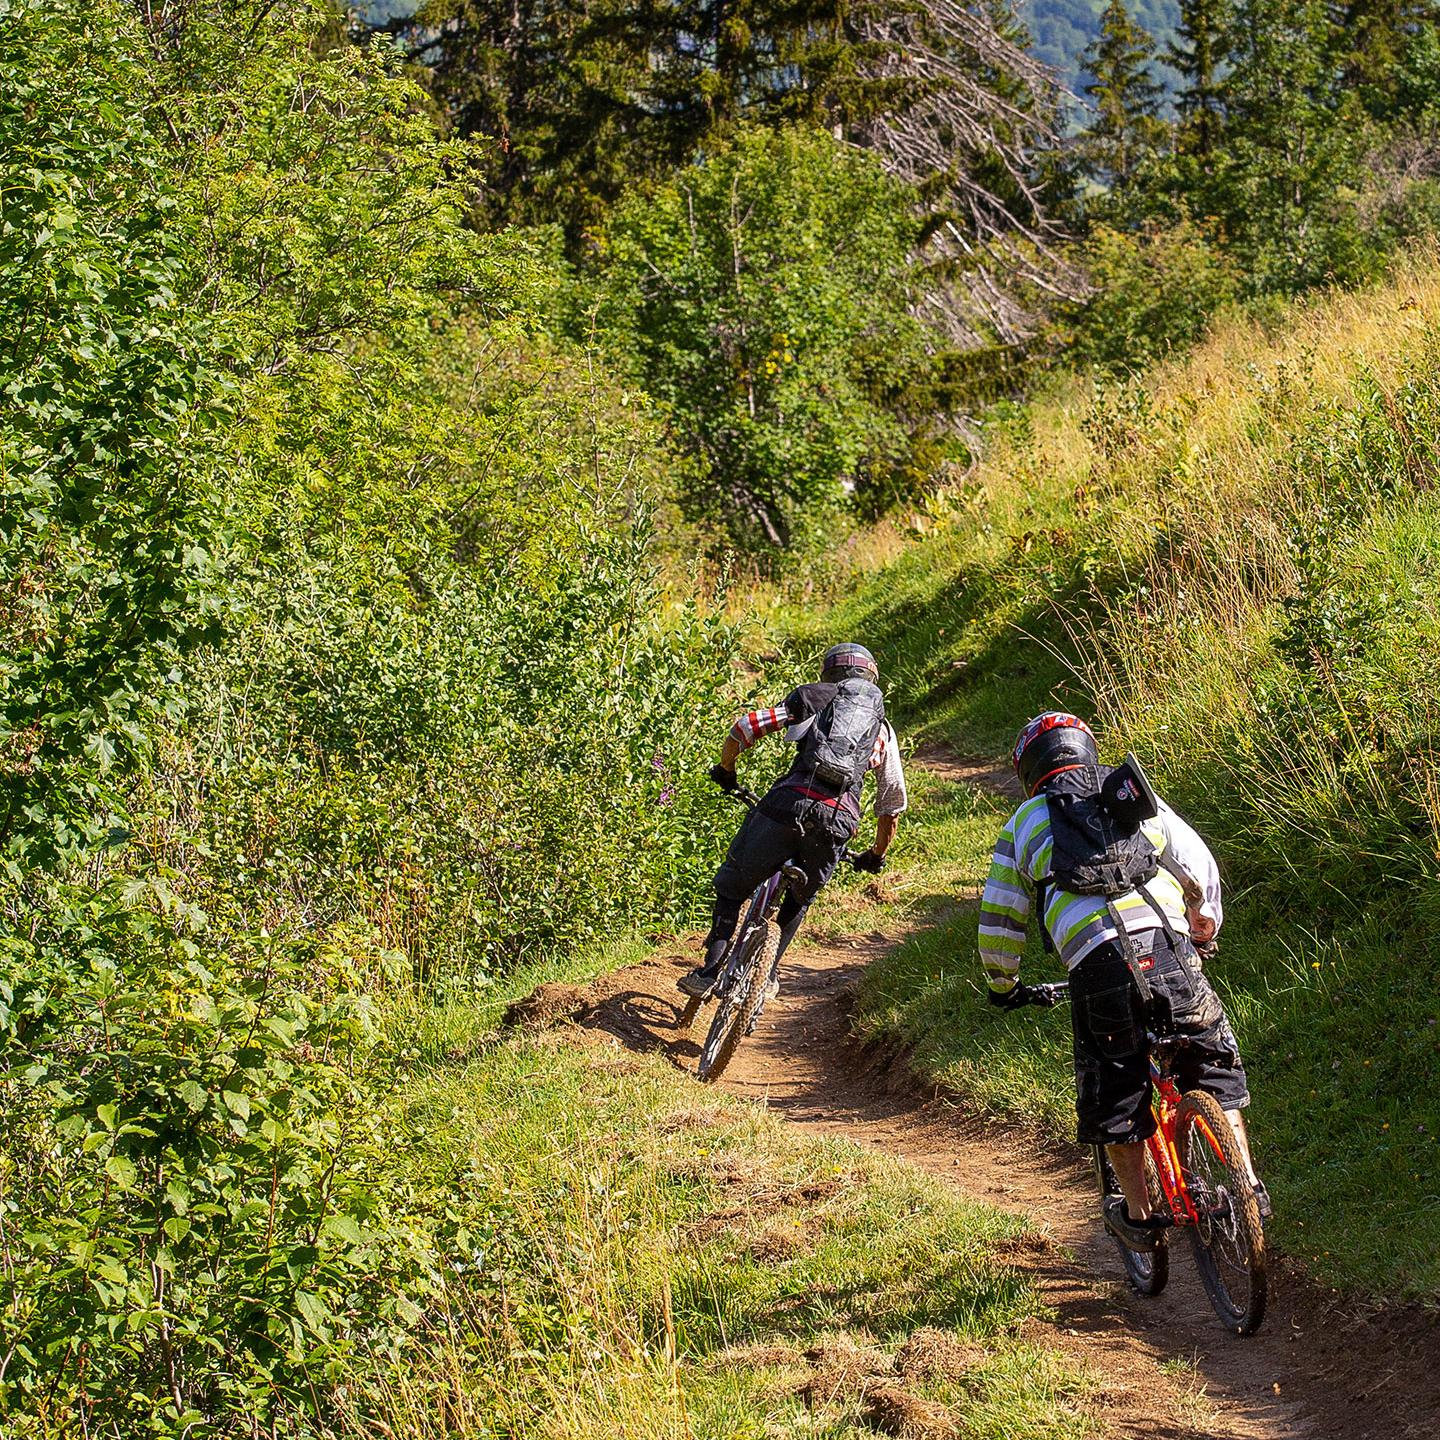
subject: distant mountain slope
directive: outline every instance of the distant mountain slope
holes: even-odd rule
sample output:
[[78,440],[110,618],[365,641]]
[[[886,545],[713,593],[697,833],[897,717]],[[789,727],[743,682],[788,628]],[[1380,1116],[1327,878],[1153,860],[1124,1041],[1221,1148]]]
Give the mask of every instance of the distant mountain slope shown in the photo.
[[[1106,0],[1018,0],[1018,8],[1033,37],[1033,49],[1037,56],[1058,71],[1067,87],[1079,96],[1085,83],[1078,58],[1097,34]],[[1174,33],[1179,17],[1178,0],[1126,0],[1130,11],[1162,48]],[[1159,77],[1168,83],[1173,77],[1169,69],[1163,69]]]

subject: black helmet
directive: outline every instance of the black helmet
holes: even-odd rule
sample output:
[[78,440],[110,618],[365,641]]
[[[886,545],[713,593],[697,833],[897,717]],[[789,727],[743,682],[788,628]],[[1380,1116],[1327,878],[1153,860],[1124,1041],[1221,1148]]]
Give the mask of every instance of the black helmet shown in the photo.
[[871,652],[864,646],[854,642],[845,642],[830,647],[822,658],[821,682],[836,682],[850,678],[865,678],[876,684],[879,678],[878,666]]
[[1098,752],[1095,737],[1088,724],[1077,716],[1064,712],[1046,712],[1028,721],[1017,738],[1012,754],[1015,769],[1026,796],[1033,796],[1044,782],[1055,774],[1082,766],[1098,764]]

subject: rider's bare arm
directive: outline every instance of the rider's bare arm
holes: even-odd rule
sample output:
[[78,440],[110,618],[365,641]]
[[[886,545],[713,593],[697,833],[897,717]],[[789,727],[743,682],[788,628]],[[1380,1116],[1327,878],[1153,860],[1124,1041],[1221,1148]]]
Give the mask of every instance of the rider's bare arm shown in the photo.
[[877,817],[876,834],[875,840],[872,848],[877,855],[883,856],[894,839],[898,829],[899,819],[898,815],[882,815]]
[[741,749],[739,742],[735,739],[733,734],[729,734],[724,741],[720,755],[719,764],[724,768],[733,772],[736,766]]

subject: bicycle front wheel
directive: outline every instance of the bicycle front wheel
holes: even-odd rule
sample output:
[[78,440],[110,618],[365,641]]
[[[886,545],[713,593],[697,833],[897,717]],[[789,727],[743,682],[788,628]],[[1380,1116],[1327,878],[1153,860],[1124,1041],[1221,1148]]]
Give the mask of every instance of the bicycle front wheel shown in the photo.
[[734,980],[720,1001],[697,1064],[697,1077],[707,1082],[717,1079],[730,1061],[752,1014],[763,1001],[763,988],[775,962],[779,941],[779,930],[773,921],[763,921],[749,928],[740,943],[740,951],[734,963]]
[[[1169,1273],[1168,1231],[1160,1236],[1155,1250],[1137,1252],[1115,1239],[1129,1285],[1136,1293],[1148,1297],[1159,1295],[1168,1283]],[[1102,1144],[1094,1147],[1094,1163],[1102,1201],[1109,1196],[1123,1193],[1119,1181]],[[1154,1159],[1146,1146],[1146,1179],[1152,1207],[1162,1211],[1167,1209]]]
[[1190,1229],[1197,1267],[1213,1307],[1225,1327],[1241,1335],[1253,1334],[1263,1322],[1268,1297],[1264,1234],[1254,1193],[1232,1128],[1220,1104],[1210,1094],[1197,1090],[1184,1093],[1176,1114],[1175,1137],[1182,1178],[1198,1218]]

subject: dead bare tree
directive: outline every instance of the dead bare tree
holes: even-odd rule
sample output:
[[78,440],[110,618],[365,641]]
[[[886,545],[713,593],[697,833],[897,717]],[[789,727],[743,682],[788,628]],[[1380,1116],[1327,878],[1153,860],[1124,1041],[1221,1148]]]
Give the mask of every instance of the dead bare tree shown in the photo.
[[934,211],[924,244],[933,283],[923,303],[926,316],[957,348],[968,349],[991,343],[1019,344],[1035,333],[1035,292],[1069,300],[1084,295],[1084,276],[1065,256],[1063,231],[1055,220],[1040,175],[1040,159],[1062,145],[1059,122],[1062,91],[1055,73],[1009,38],[991,11],[952,0],[928,0],[923,4],[875,4],[851,19],[870,54],[875,80],[887,83],[899,103],[852,128],[851,138],[876,152],[891,171],[920,191]]

